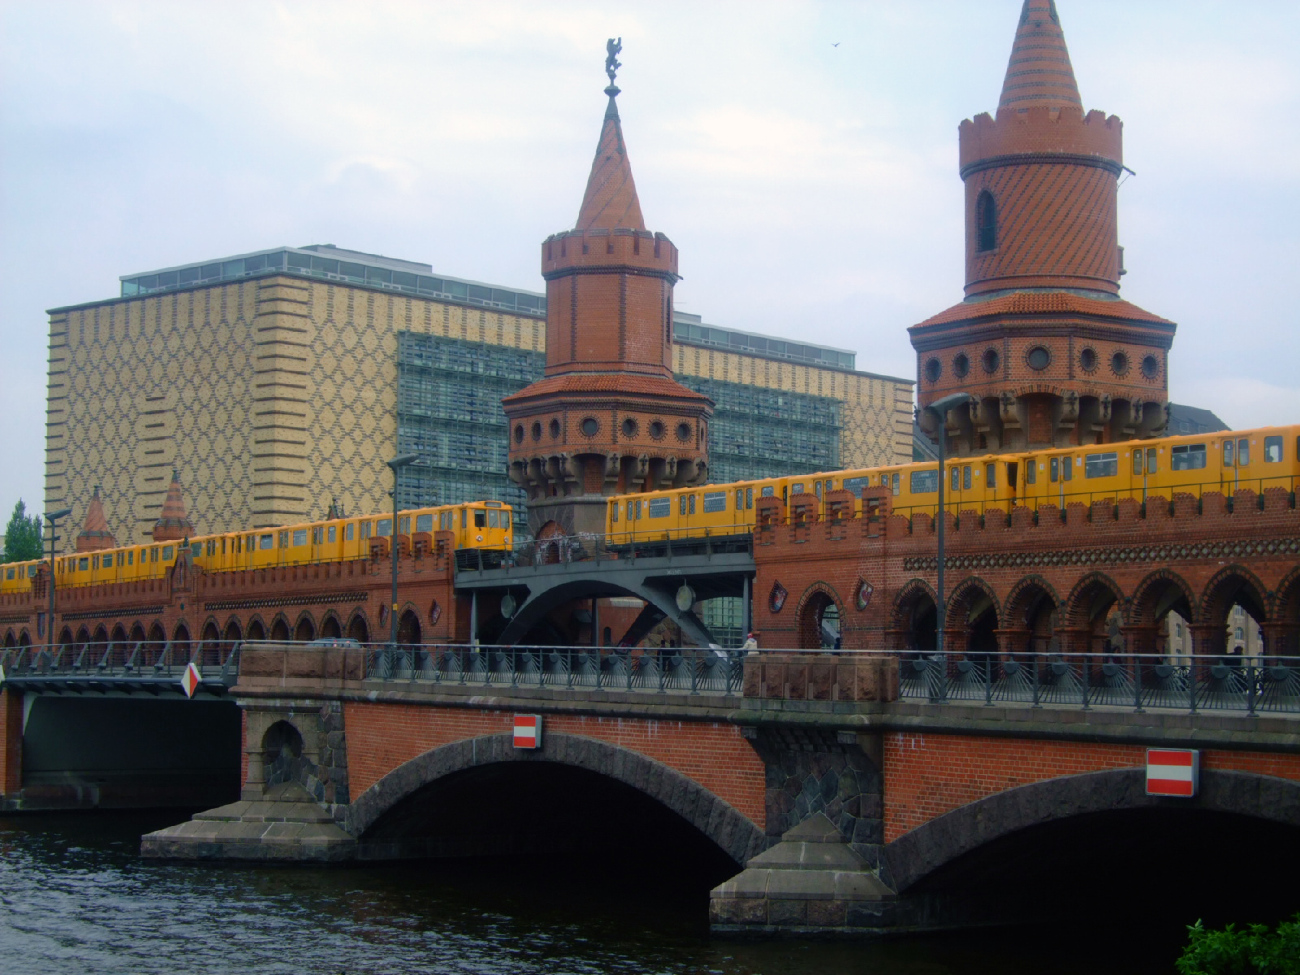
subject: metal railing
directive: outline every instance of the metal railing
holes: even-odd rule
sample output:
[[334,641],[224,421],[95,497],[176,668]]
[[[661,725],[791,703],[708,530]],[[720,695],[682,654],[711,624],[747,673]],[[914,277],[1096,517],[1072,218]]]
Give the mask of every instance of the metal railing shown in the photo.
[[514,550],[509,552],[479,549],[461,549],[456,551],[456,568],[462,571],[474,571],[606,561],[683,556],[734,554],[749,554],[753,551],[752,526],[625,531],[609,535],[579,534],[516,542]]
[[178,681],[190,662],[197,664],[204,679],[217,679],[226,684],[233,683],[238,671],[239,644],[222,641],[200,641],[179,642],[117,641],[54,645],[33,645],[0,648],[0,662],[5,680],[38,678],[131,681]]
[[927,654],[912,652],[900,655],[900,698],[930,702],[1077,708],[1114,707],[1135,711],[1162,710],[1233,712],[1252,715],[1268,713],[1300,713],[1300,657],[1183,656],[1119,653],[1093,654],[1021,654],[1006,659],[994,654]]
[[602,690],[634,693],[740,695],[743,675],[743,656],[732,650],[677,648],[646,649],[635,653],[588,647],[424,645],[394,647],[383,645],[366,648],[365,675],[366,679],[431,685],[468,685],[502,687],[542,687],[567,690]]

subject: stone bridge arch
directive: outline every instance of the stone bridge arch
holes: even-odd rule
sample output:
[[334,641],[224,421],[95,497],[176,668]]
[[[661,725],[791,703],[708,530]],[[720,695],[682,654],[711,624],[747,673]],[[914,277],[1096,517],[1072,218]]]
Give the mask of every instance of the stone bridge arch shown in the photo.
[[[1053,778],[1002,791],[938,816],[887,844],[882,854],[890,881],[899,894],[911,889],[965,856],[1006,837],[1039,826],[1090,815],[1133,810],[1170,810],[1169,799],[1145,795],[1145,770],[1139,767],[1104,771]],[[1204,812],[1229,813],[1300,829],[1300,782],[1246,772],[1202,769],[1198,796],[1191,800],[1177,800],[1179,814],[1189,809]]]
[[769,845],[762,829],[731,805],[685,775],[640,753],[591,738],[547,731],[541,748],[534,750],[514,749],[510,734],[492,734],[446,744],[419,755],[387,773],[351,803],[345,825],[348,831],[364,843],[368,834],[388,814],[422,790],[459,772],[486,766],[513,763],[551,763],[585,769],[626,785],[664,806],[703,835],[739,866]]

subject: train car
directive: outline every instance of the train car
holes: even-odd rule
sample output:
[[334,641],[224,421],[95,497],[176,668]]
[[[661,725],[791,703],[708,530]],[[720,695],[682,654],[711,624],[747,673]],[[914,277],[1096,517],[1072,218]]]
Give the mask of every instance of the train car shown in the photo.
[[33,579],[42,563],[41,560],[26,561],[10,563],[0,566],[0,593],[19,592],[25,592],[31,589]]

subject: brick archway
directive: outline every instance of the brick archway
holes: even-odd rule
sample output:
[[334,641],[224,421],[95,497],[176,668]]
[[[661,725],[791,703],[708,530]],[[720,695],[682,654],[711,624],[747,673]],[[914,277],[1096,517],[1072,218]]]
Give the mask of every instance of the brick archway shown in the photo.
[[834,606],[836,618],[836,629],[841,632],[845,619],[844,605],[833,587],[826,583],[819,581],[809,586],[800,597],[796,610],[798,649],[827,649],[827,633],[823,632],[823,623],[827,610]]
[[930,653],[935,649],[936,608],[935,591],[925,580],[912,579],[901,588],[895,601],[891,628],[897,635],[896,650]]
[[[1127,768],[1058,777],[1003,791],[941,815],[906,833],[886,846],[882,854],[894,887],[900,894],[952,861],[998,839],[1035,826],[1079,816],[1127,810],[1160,808],[1169,800],[1145,795],[1145,769]],[[1252,773],[1218,770],[1201,770],[1200,791],[1195,800],[1178,800],[1199,811],[1232,813],[1300,828],[1300,782]]]
[[382,817],[418,791],[454,773],[475,767],[510,762],[552,762],[586,769],[628,785],[668,808],[705,835],[739,866],[769,845],[762,829],[734,807],[669,766],[628,749],[587,737],[551,732],[544,735],[542,748],[535,751],[514,749],[510,734],[488,735],[454,742],[425,752],[390,771],[351,803],[347,813],[346,829],[360,840]]

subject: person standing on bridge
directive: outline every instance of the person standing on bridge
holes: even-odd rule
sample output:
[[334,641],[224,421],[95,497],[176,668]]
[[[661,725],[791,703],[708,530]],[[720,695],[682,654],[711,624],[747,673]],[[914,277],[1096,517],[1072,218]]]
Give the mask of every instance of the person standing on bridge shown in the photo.
[[748,633],[745,641],[742,645],[741,650],[746,651],[754,651],[758,649],[757,632],[753,631]]

